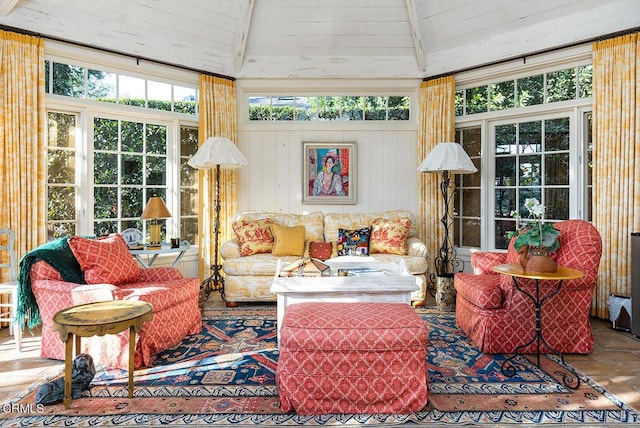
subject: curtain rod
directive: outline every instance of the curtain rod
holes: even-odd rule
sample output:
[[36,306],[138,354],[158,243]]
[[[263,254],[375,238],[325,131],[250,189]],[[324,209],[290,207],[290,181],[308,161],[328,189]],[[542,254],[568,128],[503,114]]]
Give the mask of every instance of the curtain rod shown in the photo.
[[526,59],[531,57],[565,49],[582,45],[587,43],[591,43],[625,35],[640,31],[640,27],[635,27],[633,28],[595,37],[581,41],[533,52],[529,54],[516,56],[483,64],[482,65],[474,66],[423,78],[423,81],[429,81],[456,74],[480,69],[513,61],[521,59],[526,63]]
[[85,48],[91,49],[135,59],[137,64],[141,60],[161,65],[173,67],[180,69],[199,73],[232,81],[237,80],[233,77],[227,76],[212,72],[192,68],[167,62],[130,54],[128,53],[90,45],[57,37],[42,34],[19,28],[2,25],[0,23],[0,30],[3,30],[25,35],[37,37],[53,41],[66,43]]

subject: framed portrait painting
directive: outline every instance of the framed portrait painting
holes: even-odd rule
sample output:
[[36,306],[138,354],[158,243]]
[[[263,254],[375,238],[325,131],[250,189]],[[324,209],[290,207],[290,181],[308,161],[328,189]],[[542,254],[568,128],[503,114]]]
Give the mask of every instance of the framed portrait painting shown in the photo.
[[303,142],[303,203],[318,204],[356,204],[357,177],[356,142],[331,143],[317,142]]

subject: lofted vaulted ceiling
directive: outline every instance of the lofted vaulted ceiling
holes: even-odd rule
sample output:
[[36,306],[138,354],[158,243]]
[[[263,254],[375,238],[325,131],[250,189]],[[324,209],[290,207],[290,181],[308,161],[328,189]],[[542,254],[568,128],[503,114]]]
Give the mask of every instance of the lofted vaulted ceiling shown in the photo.
[[238,78],[422,78],[474,67],[590,40],[596,37],[640,27],[640,0],[74,0],[0,0],[0,25],[8,29],[16,28],[54,39],[72,42],[193,69]]

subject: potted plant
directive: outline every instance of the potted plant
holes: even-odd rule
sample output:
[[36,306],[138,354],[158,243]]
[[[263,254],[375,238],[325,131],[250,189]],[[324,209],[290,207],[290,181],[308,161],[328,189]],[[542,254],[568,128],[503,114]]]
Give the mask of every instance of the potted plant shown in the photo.
[[546,208],[535,198],[526,198],[524,206],[528,212],[528,216],[521,228],[520,223],[521,215],[516,211],[512,211],[511,216],[517,219],[516,231],[509,231],[507,235],[510,239],[515,237],[514,247],[520,255],[520,262],[525,270],[533,272],[555,272],[557,269],[557,264],[549,255],[558,250],[560,246],[558,238],[561,232],[554,228],[552,224],[544,222],[544,216]]

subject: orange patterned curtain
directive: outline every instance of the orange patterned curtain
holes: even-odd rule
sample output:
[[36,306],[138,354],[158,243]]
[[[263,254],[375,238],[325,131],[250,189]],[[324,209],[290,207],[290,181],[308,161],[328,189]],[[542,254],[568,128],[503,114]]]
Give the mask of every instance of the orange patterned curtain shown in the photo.
[[630,232],[640,232],[640,177],[640,88],[640,46],[637,33],[594,43],[593,48],[593,199],[594,215],[593,222],[603,238],[603,254],[600,267],[598,287],[595,294],[592,315],[608,319],[607,301],[610,294],[631,295],[631,277]]
[[[237,143],[237,115],[235,82],[228,79],[205,75],[201,75],[199,89],[199,138],[200,144],[204,143],[208,137],[225,137]],[[199,170],[199,276],[201,280],[210,276],[210,269],[214,252],[214,242],[213,235],[215,214],[214,210],[215,194],[215,170]],[[223,169],[220,175],[220,197],[221,203],[219,244],[221,244],[232,237],[230,220],[237,210],[237,172],[233,170]]]
[[28,251],[46,241],[46,159],[44,133],[45,114],[44,101],[44,45],[42,39],[0,30],[0,121],[0,184],[2,204],[0,210],[0,227],[13,229],[16,236],[16,254],[19,259]]
[[[455,80],[453,76],[446,76],[421,83],[419,97],[418,140],[418,164],[422,161],[437,143],[455,141]],[[440,191],[440,182],[442,178],[441,174],[419,173],[419,203],[418,224],[419,236],[427,245],[429,257],[434,258],[438,253],[444,237],[444,231],[440,220],[443,214],[444,205]],[[433,264],[429,265],[430,273],[435,273],[435,268]]]

